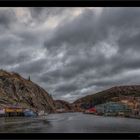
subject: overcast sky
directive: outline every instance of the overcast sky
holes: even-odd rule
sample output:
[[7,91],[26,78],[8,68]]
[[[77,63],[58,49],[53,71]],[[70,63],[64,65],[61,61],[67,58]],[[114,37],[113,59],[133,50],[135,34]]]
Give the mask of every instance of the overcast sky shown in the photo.
[[30,75],[32,81],[35,82],[45,89],[56,99],[61,99],[72,102],[80,97],[90,94],[118,85],[140,84],[140,8],[93,8],[85,8],[87,7],[79,8],[39,8],[1,8],[0,9],[0,68],[9,71],[13,71],[17,72],[26,78]]

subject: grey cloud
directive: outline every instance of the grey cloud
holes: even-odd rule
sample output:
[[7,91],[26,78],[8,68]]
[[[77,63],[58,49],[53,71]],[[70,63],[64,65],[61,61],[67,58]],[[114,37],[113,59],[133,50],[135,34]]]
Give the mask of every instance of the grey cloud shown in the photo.
[[37,23],[46,21],[49,17],[58,16],[62,16],[62,14],[64,14],[67,9],[68,8],[63,7],[65,8],[55,7],[30,7],[29,10],[31,14],[33,21],[34,19]]
[[16,64],[27,61],[30,59],[30,56],[26,54],[22,53],[22,52],[14,56],[11,55],[11,52],[4,52],[6,53],[2,52],[2,54],[0,56],[0,64],[3,65],[11,65]]
[[87,42],[87,44],[90,40],[91,44],[95,42],[96,38],[98,38],[98,33],[96,27],[96,23],[94,19],[95,18],[94,13],[93,11],[89,10],[85,10],[85,12],[77,17],[78,18],[74,18],[71,22],[66,24],[64,23],[55,29],[54,34],[50,40],[46,40],[45,43],[45,45],[48,49],[51,46],[58,46],[63,44],[64,43],[70,43],[71,45],[75,45],[80,43]]
[[[102,86],[109,86],[121,84],[126,83],[128,79],[112,80],[110,79],[102,82],[102,77],[112,77],[117,74],[134,69],[140,68],[139,62],[139,58],[136,56],[130,57],[138,47],[139,43],[138,39],[139,35],[135,35],[131,37],[128,36],[131,32],[131,28],[138,31],[139,23],[140,21],[138,17],[140,12],[138,8],[134,9],[135,8],[128,9],[130,8],[119,8],[113,9],[109,8],[105,8],[101,15],[96,21],[93,11],[88,10],[77,18],[67,24],[63,24],[58,27],[54,33],[54,35],[50,40],[46,40],[45,45],[46,49],[52,49],[52,53],[54,50],[61,49],[61,45],[66,44],[68,50],[64,58],[66,60],[72,58],[72,59],[68,66],[72,68],[73,67],[75,71],[72,71],[65,66],[63,68],[65,69],[58,69],[52,72],[51,76],[55,76],[68,79],[74,77],[78,79],[80,73],[82,77],[84,77],[88,87],[88,80],[92,78],[93,82],[92,81],[90,86],[95,85],[99,87]],[[106,60],[104,56],[92,51],[91,48],[95,47],[95,45],[99,42],[105,41],[106,42],[112,30],[113,30],[115,35],[114,38],[118,35],[117,38],[116,43],[119,49],[118,53],[110,59]],[[92,69],[96,71],[92,76],[92,72],[87,78],[86,73],[84,76],[84,72]],[[79,54],[80,50],[86,57],[82,60],[82,54]],[[126,53],[129,48],[131,53]],[[69,77],[69,69],[72,73]],[[94,78],[99,78],[98,80],[94,81]],[[136,48],[131,49],[133,45]],[[93,52],[93,56],[91,55]]]
[[[102,8],[102,13],[97,13],[92,9],[81,8],[82,10],[81,14],[72,18],[71,20],[63,20],[54,28],[50,30],[46,30],[42,25],[51,17],[53,18],[67,16],[69,11],[74,12],[71,8],[54,7],[44,8],[38,7],[28,8],[31,15],[31,19],[28,23],[32,22],[36,25],[32,27],[27,24],[20,23],[16,18],[14,12],[14,8],[10,10],[0,10],[0,66],[10,66],[9,70],[17,72],[26,77],[30,74],[33,78],[33,81],[41,85],[57,99],[64,99],[72,101],[82,96],[96,92],[116,85],[127,84],[132,84],[139,83],[139,73],[135,73],[132,71],[140,69],[139,56],[140,51],[139,47],[140,41],[139,42],[140,32],[140,9],[131,7],[125,8]],[[15,63],[17,66],[13,67]],[[41,57],[37,59],[36,57]]]
[[44,59],[40,59],[42,60],[30,61],[32,62],[28,61],[26,62],[28,63],[24,63],[19,66],[20,67],[15,68],[15,71],[22,73],[27,73],[31,74],[43,72],[42,71],[44,67],[44,64],[46,60]]
[[[140,26],[139,25],[138,23],[140,22],[138,18],[140,15],[139,16],[140,9],[138,8],[131,7],[131,9],[128,7],[124,7],[122,8],[114,8],[112,11],[112,8],[104,8],[104,10],[100,18],[100,21],[102,21],[101,24],[105,24],[105,26],[108,26],[113,27],[113,25],[116,29],[116,27],[120,28],[125,27],[135,27],[136,25]],[[131,19],[131,23],[130,21]]]
[[[64,23],[57,28],[56,29],[54,32],[54,34],[50,40],[46,40],[45,43],[45,45],[47,48],[57,46],[63,45],[61,44],[66,43],[70,43],[71,45],[75,45],[77,44],[86,42],[86,44],[90,44],[94,45],[95,42],[96,44],[99,40],[101,41],[102,39],[105,40],[110,32],[111,29],[115,29],[116,33],[119,31],[120,32],[124,32],[126,28],[128,31],[130,27],[131,28],[134,28],[139,27],[140,23],[139,16],[140,9],[138,8],[131,8],[131,10],[128,8],[114,8],[112,11],[111,8],[104,8],[104,10],[99,18],[96,19],[96,17],[93,11],[94,10],[84,10],[83,14],[82,14],[78,17],[75,19],[74,19],[69,23]],[[122,35],[121,38],[122,40]],[[124,39],[125,41],[125,36]]]
[[[140,43],[140,33],[133,35],[129,34],[125,34],[126,37],[121,36],[118,41],[118,43],[120,47],[120,51],[124,51],[124,49],[133,48],[131,47],[135,48],[135,51],[139,51],[140,49],[139,45]],[[140,30],[138,29],[134,29],[139,32],[140,32]]]
[[28,52],[27,51],[23,52],[20,51],[20,45],[19,48],[19,53],[16,47],[14,46],[17,46],[17,42],[19,42],[13,39],[15,38],[5,38],[7,39],[0,40],[0,65],[11,65],[16,64],[29,60],[31,58]]
[[[11,24],[15,23],[13,22],[17,20],[14,12],[10,9],[9,10],[5,9],[7,10],[1,10],[0,13],[0,28],[2,31],[6,30],[10,28]],[[1,29],[4,28],[4,30]]]
[[60,86],[57,88],[56,88],[55,92],[61,92],[66,93],[73,92],[71,91],[77,90],[77,86],[72,84],[68,85],[64,85]]

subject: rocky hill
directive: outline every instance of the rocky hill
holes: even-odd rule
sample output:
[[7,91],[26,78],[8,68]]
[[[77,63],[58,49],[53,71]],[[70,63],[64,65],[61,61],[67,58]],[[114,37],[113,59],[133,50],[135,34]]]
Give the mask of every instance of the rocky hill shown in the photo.
[[138,97],[140,97],[140,85],[132,85],[130,86],[119,86],[113,87],[111,88],[97,93],[83,97],[75,101],[73,104],[74,105],[78,107],[82,107],[83,106],[86,104],[88,104],[92,106],[103,103],[114,100],[114,99],[118,100],[123,96]]
[[64,109],[64,112],[69,112],[73,111],[73,108],[70,103],[67,102],[62,100],[55,100],[55,104],[56,110],[63,109]]
[[71,104],[65,101],[61,100],[56,100],[54,101],[52,97],[42,88],[33,82],[29,79],[26,79],[22,77],[17,73],[4,71],[5,70],[0,70],[0,107],[8,106],[13,105],[17,105],[26,108],[30,108],[37,111],[42,110],[46,111],[47,112],[58,112],[56,111],[63,108],[64,112],[83,111],[83,106],[88,105],[95,106],[95,105],[103,103],[114,100],[119,101],[122,96],[129,97],[140,97],[140,85],[122,86],[117,86],[94,94],[83,97],[77,100],[73,103]]
[[3,70],[0,70],[0,107],[12,105],[18,105],[22,107],[29,108],[31,108],[35,110],[43,110],[47,112],[54,112],[55,110],[55,105],[53,100],[51,96],[42,88],[30,80],[25,79],[18,74],[16,73],[11,72],[7,72]]

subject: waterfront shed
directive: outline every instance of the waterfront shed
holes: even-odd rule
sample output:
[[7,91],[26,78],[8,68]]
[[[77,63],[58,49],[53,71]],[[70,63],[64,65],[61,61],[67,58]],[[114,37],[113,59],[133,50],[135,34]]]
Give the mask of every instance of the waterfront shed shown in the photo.
[[23,112],[24,108],[17,106],[11,106],[13,105],[5,107],[5,116],[9,117],[14,116],[23,116]]

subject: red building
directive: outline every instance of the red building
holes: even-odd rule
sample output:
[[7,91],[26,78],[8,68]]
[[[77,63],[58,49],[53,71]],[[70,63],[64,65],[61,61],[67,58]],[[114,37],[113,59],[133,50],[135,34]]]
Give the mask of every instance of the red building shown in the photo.
[[97,112],[97,111],[94,107],[92,108],[91,108],[85,111],[85,113],[94,114],[98,113]]

